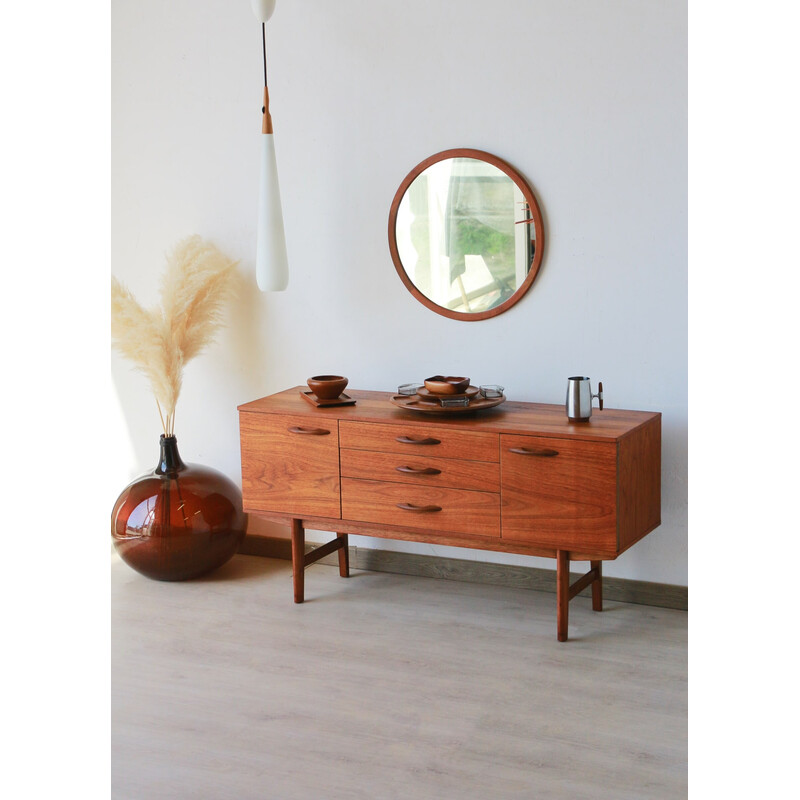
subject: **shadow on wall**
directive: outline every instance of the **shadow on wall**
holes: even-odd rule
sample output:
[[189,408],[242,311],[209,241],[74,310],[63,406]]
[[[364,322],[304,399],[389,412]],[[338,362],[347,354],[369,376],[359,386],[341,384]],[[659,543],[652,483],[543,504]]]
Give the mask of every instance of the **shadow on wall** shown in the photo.
[[262,343],[263,337],[259,335],[261,322],[264,316],[260,301],[260,294],[256,287],[254,276],[239,269],[236,274],[234,302],[231,307],[231,315],[229,323],[232,354],[235,358],[235,367],[240,376],[241,397],[248,398],[257,397],[266,382],[267,353]]
[[[115,403],[114,413],[118,422],[113,439],[115,454],[115,463],[120,469],[119,491],[128,483],[147,469],[155,468],[158,457],[158,437],[163,431],[158,417],[157,408],[147,379],[115,351],[112,357],[112,380]],[[152,431],[152,434],[142,436],[141,431]]]
[[112,372],[112,380],[108,392],[109,398],[109,413],[107,418],[106,429],[114,448],[115,457],[111,461],[113,475],[106,476],[112,490],[118,492],[139,473],[135,468],[143,453],[143,443],[137,448],[125,410],[122,398],[124,394]]

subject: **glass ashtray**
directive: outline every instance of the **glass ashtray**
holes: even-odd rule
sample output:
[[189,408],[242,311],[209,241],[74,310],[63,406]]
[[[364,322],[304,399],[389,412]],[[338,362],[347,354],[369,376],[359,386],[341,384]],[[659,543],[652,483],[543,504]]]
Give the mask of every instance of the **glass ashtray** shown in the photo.
[[493,399],[503,397],[504,387],[499,385],[480,385],[480,395],[487,399]]
[[452,398],[442,397],[439,400],[441,406],[445,408],[450,407],[465,407],[469,406],[469,397],[456,398]]
[[397,393],[401,395],[410,396],[416,395],[419,389],[423,388],[423,384],[417,383],[406,383],[398,386]]

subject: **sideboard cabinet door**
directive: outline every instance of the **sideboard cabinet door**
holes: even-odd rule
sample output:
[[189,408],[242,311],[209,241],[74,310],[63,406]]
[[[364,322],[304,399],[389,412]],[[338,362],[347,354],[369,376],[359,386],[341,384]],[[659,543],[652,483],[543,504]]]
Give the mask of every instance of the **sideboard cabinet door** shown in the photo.
[[617,443],[593,442],[533,436],[505,435],[501,437],[501,468],[502,538],[580,552],[615,553],[617,549],[617,488],[616,473]]
[[240,412],[243,501],[246,511],[261,511],[303,516],[341,518],[340,496],[338,420],[309,420],[308,416],[296,416]]

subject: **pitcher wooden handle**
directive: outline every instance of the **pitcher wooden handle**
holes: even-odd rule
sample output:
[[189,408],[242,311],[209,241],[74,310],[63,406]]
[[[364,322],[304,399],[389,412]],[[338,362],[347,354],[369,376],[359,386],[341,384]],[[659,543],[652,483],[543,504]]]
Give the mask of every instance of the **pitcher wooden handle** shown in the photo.
[[289,433],[308,435],[316,435],[318,436],[330,434],[330,431],[326,429],[316,428],[305,428],[297,426],[293,426],[288,428]]
[[438,439],[431,437],[417,439],[407,436],[396,437],[396,441],[400,443],[422,445],[437,445],[441,443]]
[[508,451],[515,454],[544,457],[553,457],[559,454],[556,450],[544,448],[530,449],[521,447],[519,448],[510,448]]
[[598,384],[598,395],[597,395],[599,402],[599,410],[603,410],[603,385],[601,380]]
[[443,509],[439,506],[433,505],[422,506],[406,503],[397,503],[396,505],[399,509],[420,513],[428,513],[439,512]]
[[416,468],[408,466],[396,466],[396,471],[407,474],[422,475],[436,475],[441,474],[441,470],[439,469],[429,467],[427,468]]

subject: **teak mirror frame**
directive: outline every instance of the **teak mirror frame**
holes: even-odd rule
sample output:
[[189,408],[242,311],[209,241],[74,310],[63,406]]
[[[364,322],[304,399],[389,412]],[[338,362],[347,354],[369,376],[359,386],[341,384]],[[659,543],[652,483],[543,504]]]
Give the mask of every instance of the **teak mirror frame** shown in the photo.
[[[545,243],[543,219],[538,203],[529,184],[514,168],[498,157],[483,151],[467,148],[456,148],[434,154],[417,165],[405,178],[398,189],[391,206],[388,225],[389,246],[392,259],[397,272],[404,285],[415,298],[429,309],[448,318],[466,321],[476,321],[494,317],[506,311],[520,300],[530,288],[537,275],[542,262]],[[470,158],[480,160],[490,164],[503,172],[517,185],[527,202],[531,217],[530,224],[534,224],[536,248],[527,276],[511,297],[495,307],[481,312],[469,313],[451,310],[434,302],[421,292],[408,276],[399,254],[396,235],[397,214],[401,202],[408,188],[419,175],[434,164],[450,158]]]

